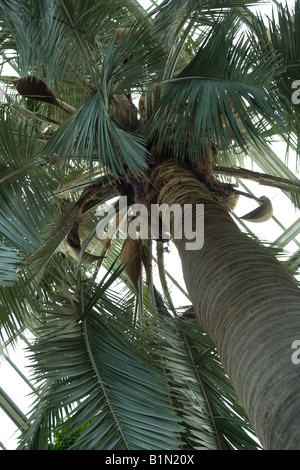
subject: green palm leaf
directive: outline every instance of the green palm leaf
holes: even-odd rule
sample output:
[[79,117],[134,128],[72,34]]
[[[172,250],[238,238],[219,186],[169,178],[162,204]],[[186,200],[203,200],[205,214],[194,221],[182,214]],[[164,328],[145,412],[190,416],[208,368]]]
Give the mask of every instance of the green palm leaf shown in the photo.
[[199,326],[196,320],[186,319],[182,317],[177,320],[164,318],[160,320],[157,327],[153,327],[155,342],[159,344],[160,348],[156,346],[154,355],[160,357],[166,370],[172,396],[175,404],[181,417],[183,429],[182,436],[187,448],[215,450],[220,449],[256,449],[260,445],[251,438],[252,429],[223,370],[213,344],[209,338]]
[[[280,73],[276,78],[276,85],[278,92],[278,98],[281,104],[286,124],[287,141],[293,141],[295,135],[298,139],[298,151],[299,147],[300,120],[299,105],[295,104],[292,98],[295,88],[293,84],[299,80],[300,64],[300,48],[299,44],[300,24],[300,1],[296,0],[293,8],[289,4],[283,5],[277,4],[272,16],[267,23],[259,16],[250,15],[249,23],[254,35],[253,42],[259,41],[262,46],[262,53],[269,51],[275,53],[278,58],[278,69]],[[275,127],[274,132],[277,132]]]
[[189,20],[195,21],[196,20],[198,24],[207,23],[208,18],[219,15],[223,10],[236,8],[247,7],[260,2],[261,0],[248,1],[244,0],[224,0],[175,0],[163,0],[157,8],[150,13],[155,16],[155,27],[156,33],[166,36],[170,44],[173,44],[173,42],[181,32],[183,28]]
[[75,155],[81,159],[87,158],[91,165],[94,160],[98,161],[101,167],[112,170],[114,174],[119,174],[124,172],[122,161],[126,163],[134,174],[138,174],[146,165],[145,161],[147,152],[142,138],[129,133],[119,128],[109,117],[101,99],[102,91],[98,90],[91,93],[84,104],[69,118],[64,123],[53,135],[51,139],[46,146],[46,151],[48,155],[52,155],[68,160]]
[[[131,328],[125,316],[121,301],[117,304],[107,297],[106,291],[114,277],[101,287],[102,295],[98,293],[99,288],[88,282],[82,283],[84,302],[90,307],[84,313],[79,301],[80,294],[74,285],[76,281],[72,276],[69,265],[67,280],[69,284],[66,290],[57,289],[48,303],[44,305],[47,316],[47,327],[39,331],[39,337],[32,348],[35,365],[40,382],[56,380],[55,387],[43,392],[43,402],[49,414],[52,408],[72,407],[71,417],[62,425],[70,427],[72,432],[85,424],[89,424],[75,443],[74,448],[83,449],[174,449],[181,445],[178,439],[179,428],[176,416],[168,397],[167,387],[162,376],[145,357],[129,333]],[[33,415],[33,424],[24,437],[22,446],[26,446],[37,433],[35,420],[39,420],[40,407]],[[95,301],[87,302],[91,295],[95,296]],[[129,334],[124,336],[126,329]]]
[[0,48],[5,51],[8,45],[7,40],[11,41],[11,49],[22,53],[10,58],[17,62],[20,75],[26,75],[33,70],[38,77],[46,76],[48,85],[55,81],[73,77],[84,81],[87,85],[92,71],[89,56],[90,48],[95,46],[95,37],[100,38],[102,42],[110,41],[117,26],[123,27],[131,26],[133,22],[146,20],[146,13],[135,0],[125,1],[88,0],[84,3],[71,0],[54,2],[50,0],[42,2],[34,2],[26,0],[19,1],[2,2],[0,6],[2,15],[1,27],[6,41]]
[[[141,89],[150,85],[157,76],[157,72],[163,67],[164,59],[164,54],[159,46],[155,42],[153,34],[147,26],[141,24],[132,28],[130,32],[121,37],[117,44],[114,37],[104,46],[97,40],[92,53],[93,60],[92,64],[94,88],[81,106],[79,106],[74,114],[66,120],[54,134],[46,146],[46,153],[61,158],[68,159],[76,157],[87,159],[91,166],[93,161],[98,161],[103,168],[110,170],[116,175],[124,173],[124,162],[135,176],[145,168],[148,154],[143,137],[138,134],[140,123],[137,117],[137,109],[126,97],[123,93],[128,93],[135,88]],[[127,57],[131,58],[128,62],[124,61]]]
[[271,120],[280,125],[280,119],[272,106],[274,99],[272,82],[275,74],[274,59],[272,55],[260,60],[256,50],[252,48],[250,41],[242,36],[235,40],[239,25],[231,14],[223,21],[215,25],[210,34],[194,58],[181,72],[176,78],[170,79],[162,83],[162,97],[157,109],[150,122],[145,134],[151,138],[156,138],[158,131],[157,144],[160,150],[165,147],[169,152],[173,149],[177,157],[183,158],[187,150],[192,157],[203,154],[214,144],[218,149],[231,148],[234,141],[243,148],[247,148],[247,139],[251,139],[258,145],[263,134]]
[[0,286],[6,286],[11,284],[18,279],[17,269],[19,266],[21,261],[19,253],[13,249],[11,249],[0,242]]

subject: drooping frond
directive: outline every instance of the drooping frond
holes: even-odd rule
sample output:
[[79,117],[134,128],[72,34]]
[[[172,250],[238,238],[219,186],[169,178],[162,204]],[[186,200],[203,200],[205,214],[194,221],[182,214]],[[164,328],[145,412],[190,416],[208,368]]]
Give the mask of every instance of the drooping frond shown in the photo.
[[41,386],[42,401],[33,413],[32,424],[22,440],[22,448],[31,447],[32,440],[36,437],[40,423],[41,410],[45,410],[50,416],[52,409],[69,409],[69,416],[65,422],[55,424],[70,427],[72,432],[87,424],[87,426],[74,445],[74,449],[175,449],[180,447],[179,433],[180,427],[168,395],[167,387],[162,374],[149,362],[132,335],[132,327],[127,318],[121,300],[115,295],[108,295],[107,291],[115,275],[109,277],[105,284],[95,285],[87,281],[79,287],[69,265],[67,275],[61,273],[68,287],[62,290],[58,285],[48,302],[43,304],[47,321],[44,327],[39,330],[37,340],[32,348],[32,356]]
[[160,320],[157,326],[153,326],[154,336],[153,340],[157,345],[153,353],[156,359],[160,358],[165,369],[170,386],[170,393],[180,416],[183,428],[182,435],[186,448],[191,448],[202,450],[258,448],[259,444],[255,442],[251,436],[252,431],[248,421],[222,368],[214,346],[210,339],[200,327],[196,319],[186,318],[184,314],[176,321],[172,318],[164,318]]

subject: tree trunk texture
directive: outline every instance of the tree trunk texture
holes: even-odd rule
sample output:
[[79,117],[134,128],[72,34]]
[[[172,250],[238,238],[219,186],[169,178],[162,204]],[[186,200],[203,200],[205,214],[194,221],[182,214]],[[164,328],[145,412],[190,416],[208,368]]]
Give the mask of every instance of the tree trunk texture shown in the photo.
[[204,204],[204,247],[197,251],[187,251],[185,247],[186,239],[174,240],[181,259],[186,286],[192,300],[197,317],[201,325],[214,341],[224,367],[258,437],[264,449],[273,450],[300,450],[300,365],[295,365],[292,361],[292,342],[300,339],[300,292],[293,279],[276,259],[247,235],[242,233],[231,217],[221,205],[214,201],[205,186],[188,170],[173,161],[163,163],[154,170],[152,181],[159,191],[158,204]]

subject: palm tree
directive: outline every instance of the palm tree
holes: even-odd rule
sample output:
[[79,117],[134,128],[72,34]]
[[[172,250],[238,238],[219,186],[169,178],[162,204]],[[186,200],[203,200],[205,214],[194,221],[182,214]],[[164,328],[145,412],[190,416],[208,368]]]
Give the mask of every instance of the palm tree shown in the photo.
[[[136,0],[117,1],[75,0],[1,0],[1,58],[14,69],[14,76],[1,76],[7,87],[7,100],[1,107],[0,150],[1,232],[0,311],[1,331],[13,342],[20,328],[34,338],[29,352],[38,389],[30,421],[21,438],[20,449],[47,449],[60,429],[68,429],[68,435],[81,430],[71,448],[82,449],[259,449],[261,444],[264,449],[299,449],[299,370],[292,360],[292,345],[300,330],[299,289],[292,272],[275,258],[275,247],[265,248],[259,239],[242,231],[228,211],[239,192],[231,178],[248,177],[283,190],[299,208],[299,183],[291,172],[275,174],[275,158],[269,143],[278,135],[291,149],[298,150],[299,110],[291,98],[299,69],[300,0],[296,0],[293,10],[276,4],[275,15],[266,22],[249,8],[260,0],[163,0],[147,12]],[[187,250],[188,237],[176,237],[176,219],[170,227],[172,241],[180,256],[187,292],[187,305],[177,309],[167,287],[172,274],[165,269],[166,234],[161,226],[157,240],[123,238],[118,235],[129,212],[120,205],[120,196],[127,196],[128,207],[138,203],[149,209],[155,204],[204,206],[204,244],[201,249]],[[114,207],[112,222],[101,239],[97,235],[97,208],[109,207]],[[246,155],[263,167],[261,174],[239,169]],[[194,228],[198,221],[194,210]]]

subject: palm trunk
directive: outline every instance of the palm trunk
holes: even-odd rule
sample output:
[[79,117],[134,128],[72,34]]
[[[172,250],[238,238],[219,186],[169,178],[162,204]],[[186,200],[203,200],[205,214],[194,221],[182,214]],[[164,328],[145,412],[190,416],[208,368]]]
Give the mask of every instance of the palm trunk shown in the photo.
[[300,365],[295,365],[292,361],[292,342],[300,339],[300,291],[292,278],[275,258],[248,236],[241,232],[227,212],[218,203],[214,202],[206,188],[190,172],[173,162],[164,163],[155,169],[152,182],[160,191],[158,204],[204,204],[204,247],[197,251],[188,251],[184,248],[187,240],[174,240],[181,258],[185,282],[200,323],[214,341],[224,367],[257,435],[265,449],[300,449]]

